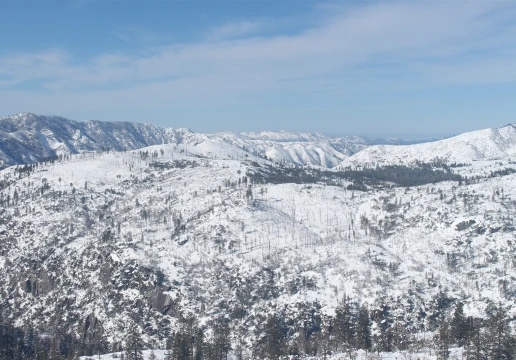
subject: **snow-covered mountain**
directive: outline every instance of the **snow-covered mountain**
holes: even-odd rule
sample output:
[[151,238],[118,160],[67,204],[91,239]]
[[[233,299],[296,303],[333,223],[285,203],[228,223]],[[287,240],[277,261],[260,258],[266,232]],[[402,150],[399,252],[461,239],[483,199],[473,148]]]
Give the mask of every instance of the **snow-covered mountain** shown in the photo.
[[[516,128],[487,129],[432,143],[403,146],[369,147],[350,157],[348,164],[366,164],[373,161],[380,166],[348,170],[290,166],[298,153],[303,164],[316,160],[303,159],[295,144],[304,150],[327,143],[334,149],[346,140],[305,133],[243,133],[196,134],[187,130],[173,130],[127,123],[79,123],[60,118],[44,118],[26,114],[3,121],[1,129],[17,150],[58,152],[67,156],[27,166],[10,167],[0,171],[0,287],[2,318],[20,328],[38,329],[47,337],[68,335],[83,353],[116,352],[128,343],[129,331],[137,331],[145,348],[164,349],[176,332],[186,327],[203,326],[206,343],[213,344],[220,322],[227,328],[234,358],[265,358],[269,319],[280,318],[284,345],[292,353],[319,355],[338,348],[330,335],[344,298],[356,318],[366,308],[372,338],[378,351],[399,351],[390,357],[411,357],[409,350],[427,358],[444,321],[463,303],[465,314],[482,320],[502,308],[512,320],[516,313],[516,263],[515,258],[516,170],[512,158]],[[292,160],[263,156],[272,146],[288,153]],[[360,147],[363,140],[355,138],[342,148]],[[385,160],[373,157],[373,149],[384,149]],[[451,167],[435,163],[436,158],[457,164]],[[488,330],[482,330],[483,341],[489,341]],[[402,162],[411,166],[388,166]],[[358,359],[369,359],[363,351]],[[150,141],[158,144],[140,148]]]
[[85,151],[99,151],[109,149],[118,151],[141,148],[151,145],[175,142],[181,142],[192,133],[186,129],[164,129],[153,125],[124,122],[106,122],[96,121],[78,122],[55,116],[41,116],[30,113],[23,113],[0,118],[0,168],[13,165],[32,163],[64,154],[75,154]]
[[330,168],[337,166],[346,158],[370,146],[378,144],[408,144],[413,142],[400,139],[386,139],[362,137],[358,136],[334,137],[318,133],[290,132],[281,131],[277,132],[271,132],[249,133],[242,132],[236,133],[217,133],[208,135],[212,138],[223,140],[247,150],[254,154],[265,156],[274,161],[279,162],[292,163],[298,165],[306,165],[319,166]]
[[372,146],[351,156],[343,161],[342,166],[357,165],[409,164],[417,161],[432,161],[437,160],[452,163],[468,163],[473,161],[486,160],[505,159],[516,156],[516,125],[508,125],[502,128],[492,129],[487,129],[465,133],[454,137],[438,141],[409,145],[380,145]]
[[[507,171],[507,161],[485,161],[457,168],[457,173],[476,180],[459,185],[458,181],[427,182],[418,175],[417,186],[403,187],[391,182],[369,184],[370,174],[365,175],[365,187],[356,186],[362,175],[280,166],[227,143],[204,141],[194,144],[164,144],[126,152],[85,153],[33,167],[11,167],[0,172],[0,293],[7,302],[12,319],[21,326],[27,323],[42,330],[58,323],[86,343],[104,339],[115,352],[125,341],[129,327],[135,324],[147,347],[164,348],[172,333],[181,327],[182,317],[193,316],[210,328],[216,319],[224,318],[232,332],[232,348],[258,352],[269,316],[280,313],[293,343],[309,330],[316,333],[327,327],[344,295],[354,303],[366,305],[374,315],[372,328],[377,336],[394,329],[407,329],[393,337],[435,330],[442,313],[450,312],[458,301],[464,301],[466,314],[482,317],[493,304],[502,304],[511,314],[515,314],[514,221],[516,190],[516,174]],[[410,179],[410,168],[400,175]]]
[[332,137],[321,134],[309,133],[275,132],[249,133],[223,133],[207,134],[195,133],[187,129],[162,128],[154,125],[125,122],[75,121],[55,116],[41,116],[29,113],[21,114],[0,118],[0,168],[14,165],[31,163],[66,154],[76,154],[86,151],[98,151],[108,149],[120,151],[136,149],[156,144],[193,144],[217,142],[238,147],[252,154],[278,161],[300,165],[310,165],[326,167],[335,167],[349,156],[369,146],[377,144],[399,144],[407,142],[394,139],[388,140],[359,137]]

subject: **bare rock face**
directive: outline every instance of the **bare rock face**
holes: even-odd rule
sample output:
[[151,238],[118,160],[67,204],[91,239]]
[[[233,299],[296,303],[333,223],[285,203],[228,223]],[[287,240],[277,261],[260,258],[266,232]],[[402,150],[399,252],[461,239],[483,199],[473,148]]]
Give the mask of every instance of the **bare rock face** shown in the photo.
[[34,296],[45,295],[51,291],[53,287],[52,282],[48,276],[48,275],[43,268],[37,276],[32,276],[26,280],[26,291],[30,293]]
[[103,330],[101,322],[96,318],[94,314],[89,314],[86,318],[82,324],[82,330],[81,332],[84,339],[92,339],[101,337],[103,333]]
[[171,287],[160,286],[156,286],[150,295],[149,300],[152,307],[154,309],[165,315],[176,316],[176,306],[175,302],[170,295],[165,292],[171,290]]
[[112,266],[109,265],[111,264],[106,263],[102,265],[100,269],[100,280],[102,284],[102,285],[106,285],[110,284],[113,273]]
[[42,266],[40,262],[32,262],[31,267],[25,272],[18,273],[17,279],[16,283],[27,293],[35,297],[46,295],[50,293],[54,288],[54,281],[49,275],[46,268]]

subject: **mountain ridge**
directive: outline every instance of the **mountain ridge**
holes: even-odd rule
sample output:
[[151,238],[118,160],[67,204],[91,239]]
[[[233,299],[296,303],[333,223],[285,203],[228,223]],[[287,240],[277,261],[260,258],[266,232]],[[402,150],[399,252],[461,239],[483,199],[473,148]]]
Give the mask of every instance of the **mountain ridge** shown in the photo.
[[498,128],[490,128],[468,132],[452,137],[436,141],[410,145],[374,145],[343,160],[342,166],[364,166],[410,164],[419,161],[427,162],[436,160],[445,162],[466,163],[474,161],[505,159],[516,156],[516,125],[511,124]]
[[140,148],[156,144],[169,142],[173,139],[177,141],[188,135],[188,130],[182,129],[176,129],[166,130],[150,124],[142,124],[126,122],[104,122],[95,120],[82,122],[70,120],[59,116],[41,116],[30,113],[22,113],[0,118],[0,163],[2,168],[13,165],[32,163],[66,154],[76,154],[82,151],[99,151],[107,149],[120,151]]
[[266,157],[278,162],[285,162],[301,166],[307,165],[331,168],[336,166],[349,156],[369,146],[377,144],[410,143],[405,140],[372,138],[356,136],[334,137],[319,133],[281,131],[197,133],[185,128],[165,128],[145,123],[123,122],[106,122],[97,120],[77,121],[58,116],[44,116],[31,113],[21,113],[0,118],[0,167],[31,163],[66,154],[75,154],[85,151],[99,151],[107,149],[121,151],[142,148],[147,146],[170,143],[181,144],[198,144],[204,141],[212,141],[223,142],[237,147],[257,156]]

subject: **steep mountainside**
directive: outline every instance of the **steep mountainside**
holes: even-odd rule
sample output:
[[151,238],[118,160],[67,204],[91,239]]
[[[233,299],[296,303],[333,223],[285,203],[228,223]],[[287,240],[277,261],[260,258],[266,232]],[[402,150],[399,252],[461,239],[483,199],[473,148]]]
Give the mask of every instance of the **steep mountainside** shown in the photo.
[[366,165],[409,164],[418,161],[431,161],[438,160],[453,163],[468,163],[473,161],[503,159],[516,156],[516,125],[508,125],[504,127],[496,129],[487,129],[466,133],[450,138],[438,141],[419,144],[402,146],[384,145],[379,145],[370,147],[344,160],[342,165],[346,166],[351,165]]
[[17,164],[31,163],[65,154],[76,154],[83,151],[99,151],[107,149],[118,150],[127,150],[141,148],[151,145],[183,141],[191,132],[185,129],[164,129],[153,125],[124,122],[106,122],[96,121],[78,122],[55,116],[40,116],[29,113],[24,113],[16,115],[0,118],[0,168]]

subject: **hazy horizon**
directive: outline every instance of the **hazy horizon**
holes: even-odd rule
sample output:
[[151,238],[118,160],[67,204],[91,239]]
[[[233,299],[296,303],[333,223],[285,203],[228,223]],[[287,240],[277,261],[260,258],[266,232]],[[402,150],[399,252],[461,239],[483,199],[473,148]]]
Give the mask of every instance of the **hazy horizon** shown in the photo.
[[[416,133],[400,135],[395,133],[377,133],[373,132],[367,133],[349,133],[337,129],[333,132],[327,132],[315,130],[293,129],[285,129],[277,127],[269,128],[256,128],[248,130],[228,129],[221,129],[213,131],[208,131],[201,128],[194,128],[186,126],[169,126],[166,124],[155,124],[151,121],[137,121],[121,120],[99,119],[76,119],[65,116],[54,114],[39,114],[32,112],[26,111],[13,114],[0,114],[0,118],[18,115],[25,113],[33,114],[37,116],[56,116],[65,118],[74,121],[83,121],[122,122],[127,121],[132,122],[154,124],[166,128],[186,128],[197,133],[223,133],[227,132],[236,133],[251,133],[274,132],[317,133],[333,137],[347,137],[356,136],[383,139],[396,139],[405,140],[409,142],[424,142],[440,140],[452,137],[462,133],[448,133],[444,132],[424,133]],[[483,129],[471,129],[463,132],[475,131]]]

